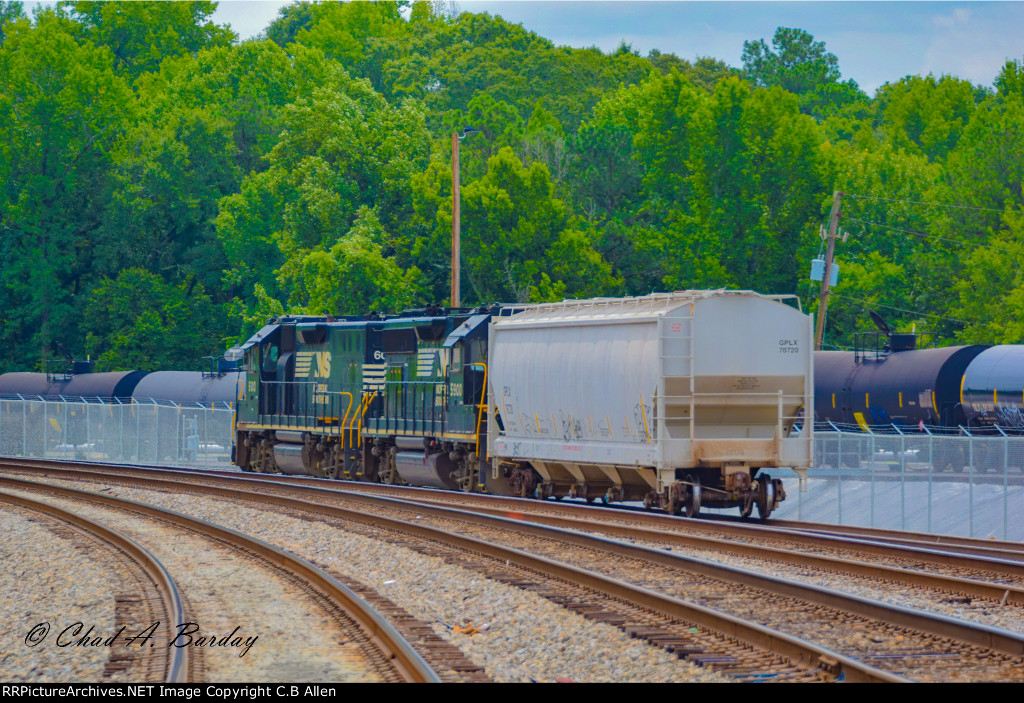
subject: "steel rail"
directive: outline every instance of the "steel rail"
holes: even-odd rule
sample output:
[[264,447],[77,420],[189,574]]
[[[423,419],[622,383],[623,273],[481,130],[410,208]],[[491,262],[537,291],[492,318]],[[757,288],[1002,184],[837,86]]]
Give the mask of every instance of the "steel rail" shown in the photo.
[[316,590],[324,594],[357,622],[374,644],[390,659],[401,676],[408,682],[440,682],[439,677],[425,661],[389,622],[351,590],[322,569],[303,558],[287,552],[264,541],[225,527],[143,503],[85,491],[9,477],[0,476],[0,484],[16,488],[38,490],[60,495],[75,500],[86,500],[160,519],[254,553],[267,561],[300,577]]
[[[796,661],[811,662],[830,659],[838,661],[850,680],[902,680],[897,677],[800,639],[747,623],[715,610],[689,604],[596,574],[550,561],[544,558],[419,525],[291,498],[215,486],[182,485],[162,479],[141,479],[140,483],[166,488],[201,489],[235,499],[243,498],[392,528],[428,538],[461,543],[464,547],[502,559],[510,559],[529,568],[558,569],[562,576],[617,597],[624,597],[668,615],[695,622],[763,649],[775,643],[771,650]],[[448,518],[460,518],[574,542],[590,548],[600,548],[632,558],[641,558],[675,568],[688,568],[696,572],[827,606],[1014,655],[1024,654],[1024,639],[1014,633],[914,611],[780,579],[752,574],[704,561],[566,532],[561,529],[524,524],[520,521],[476,515],[384,498],[357,495],[345,496],[379,504],[386,503],[423,512],[434,512]],[[320,493],[325,489],[309,489]]]
[[[767,535],[811,547],[830,546],[897,558],[912,555],[914,559],[942,566],[967,567],[1024,577],[1024,545],[976,539],[977,546],[960,542],[961,538],[880,530],[878,536],[893,544],[873,541],[874,534],[863,528],[834,529],[830,525],[781,521],[751,522],[728,520],[684,518],[616,508],[489,495],[440,492],[432,489],[353,482],[320,482],[304,481],[305,477],[259,474],[240,474],[255,480],[299,486],[314,485],[352,492],[387,494],[408,492],[413,495],[405,500],[439,504],[449,499],[463,502],[489,509],[497,505],[505,505],[508,512],[521,512],[534,518],[537,510],[550,509],[581,516],[583,520],[594,520],[604,515],[620,519],[628,519],[670,535],[674,528],[717,530],[735,537],[755,537]],[[223,476],[225,472],[204,472],[200,475]],[[905,540],[894,536],[905,535]]]
[[[179,591],[173,579],[165,567],[150,551],[134,540],[97,522],[47,503],[37,501],[21,496],[0,491],[0,501],[12,504],[53,517],[73,525],[126,553],[142,568],[153,582],[159,592],[166,612],[171,622],[186,622],[184,608]],[[186,647],[174,649],[164,667],[163,681],[167,683],[186,683],[188,679],[190,656]]]
[[[644,540],[685,547],[706,549],[748,558],[768,559],[797,566],[807,566],[847,573],[858,576],[873,578],[883,577],[887,580],[907,585],[951,591],[965,595],[1008,603],[1024,603],[1024,588],[1002,584],[871,563],[852,561],[848,559],[795,552],[779,548],[670,531],[656,530],[612,524],[586,519],[478,506],[464,508],[476,513],[556,526],[573,530],[599,532],[602,536]],[[438,505],[431,501],[402,499],[420,505]]]
[[[525,517],[512,512],[512,516],[483,515],[425,501],[409,501],[347,490],[337,487],[337,482],[318,482],[314,485],[274,480],[290,489],[310,492],[320,496],[339,496],[349,500],[373,504],[390,504],[430,513],[440,517],[456,517],[480,524],[494,524],[549,538],[553,531],[561,539],[586,547],[594,547],[593,541],[602,543],[596,547],[634,558],[643,558],[677,568],[684,562],[699,565],[698,572],[708,576],[727,579],[787,596],[800,598],[867,617],[882,618],[894,624],[915,628],[1015,655],[1024,654],[1024,636],[1005,630],[970,623],[847,595],[831,589],[803,584],[778,577],[763,576],[737,568],[717,564],[700,559],[581,534],[563,529],[524,522]],[[1020,588],[946,576],[943,587],[957,590],[971,586],[980,597],[1019,603],[1024,596]],[[189,480],[198,476],[224,483],[266,484],[262,476],[220,472],[201,472],[158,469],[152,473]],[[907,583],[927,584],[930,576],[896,568]],[[858,566],[848,561],[843,563],[844,568],[867,575],[885,570],[873,565]],[[96,469],[109,467],[96,465],[83,470],[57,465],[53,469],[66,473],[79,473],[94,477]],[[162,485],[163,478],[134,479],[167,488],[180,487],[174,480]],[[657,539],[670,538],[674,534],[682,543],[688,536],[668,532],[656,532]],[[299,501],[318,510],[332,511],[336,507]],[[921,617],[932,621],[932,628],[922,628]],[[141,471],[136,467],[122,467],[123,472]],[[926,557],[929,553],[913,552],[915,558]],[[527,506],[536,502],[510,499]],[[813,537],[798,535],[816,546]],[[906,556],[905,550],[890,550],[897,555]],[[590,508],[580,506],[580,510],[591,515]],[[631,550],[643,550],[647,556],[635,554]],[[278,495],[275,500],[297,500]],[[766,552],[764,547],[755,547],[754,552]],[[850,604],[858,601],[863,603],[851,609]],[[268,499],[271,494],[253,493]],[[940,563],[945,563],[945,556],[940,554]],[[892,610],[892,620],[884,613]],[[463,494],[438,493],[439,496]],[[216,487],[203,486],[204,491]]]
[[[837,672],[845,682],[908,682],[906,678],[887,672],[801,638],[713,609],[533,554],[428,526],[344,508],[263,492],[248,491],[237,488],[183,483],[169,479],[130,477],[133,484],[168,490],[196,490],[235,500],[246,500],[391,529],[425,539],[444,543],[590,588],[608,597],[619,599],[644,607],[668,617],[697,625],[799,664]],[[503,527],[533,528],[545,537],[572,538],[581,536],[555,528],[525,525],[521,522],[440,509],[415,503],[355,494],[351,497],[361,501],[391,504],[420,512],[432,512],[450,518],[466,518],[483,523],[499,522]],[[217,478],[227,481],[248,478],[222,473]],[[629,552],[629,547],[605,540],[608,546]],[[92,481],[96,477],[93,471],[79,472]],[[52,468],[66,474],[76,474],[75,469]],[[656,556],[667,556],[671,562],[671,555],[645,550]],[[314,492],[338,493],[313,487]],[[0,482],[22,480],[0,477]],[[593,547],[594,538],[582,538],[592,542],[586,546]],[[635,552],[627,555],[634,558],[640,556]],[[34,484],[46,488],[49,484]]]
[[[427,489],[314,479],[304,480],[291,476],[193,470],[155,469],[178,476],[203,476],[218,479],[234,475],[238,481],[255,481],[292,486],[301,489],[316,487],[341,492],[347,495],[410,492],[414,497],[400,499],[427,505],[443,505],[452,500],[474,504],[462,508],[488,514],[512,515],[535,522],[577,529],[598,529],[605,534],[662,541],[689,547],[712,548],[742,556],[760,556],[767,554],[781,562],[837,569],[862,576],[884,576],[909,585],[947,589],[970,596],[1024,604],[1024,588],[881,565],[871,565],[835,558],[798,553],[762,545],[756,547],[713,537],[679,532],[675,527],[698,526],[725,532],[734,537],[753,537],[766,535],[808,547],[846,549],[864,554],[899,559],[912,559],[937,566],[968,568],[1024,578],[1024,564],[1005,558],[1003,554],[984,556],[972,553],[965,554],[938,549],[934,543],[911,543],[901,547],[843,535],[821,534],[819,530],[806,529],[801,523],[788,523],[794,527],[779,527],[776,523],[760,524],[702,521],[597,507],[561,503],[553,504],[526,499],[443,492]],[[623,527],[594,521],[602,514],[617,518],[624,517],[656,528]],[[582,519],[537,513],[545,508],[580,515]],[[116,467],[126,472],[140,467]],[[494,505],[507,505],[508,509],[498,509]]]
[[[674,568],[686,568],[705,575],[797,598],[871,618],[1015,655],[1024,654],[1024,636],[1004,630],[970,623],[847,595],[829,589],[806,585],[775,577],[764,576],[698,559],[566,531],[558,528],[524,523],[520,515],[512,518],[481,515],[451,508],[342,490],[337,483],[287,481],[287,477],[274,477],[288,489],[306,491],[319,496],[338,497],[366,504],[388,505],[451,518],[563,540],[585,547],[603,549],[626,557],[644,559]],[[384,518],[370,517],[341,508],[291,498],[216,486],[183,485],[161,478],[130,478],[134,481],[164,488],[201,489],[239,498],[248,495],[249,499],[372,523]],[[251,484],[264,491],[267,483],[262,477],[234,473],[181,471],[162,469],[151,473],[190,480],[200,478],[233,484]],[[97,470],[111,467],[90,467],[84,470],[70,469],[56,464],[53,469],[62,473],[79,473],[87,478],[94,478]],[[424,526],[397,521],[400,529],[410,532],[422,530]],[[140,473],[138,467],[124,467],[121,471]],[[516,501],[523,507],[535,503],[531,501]],[[831,657],[840,656],[820,647]]]

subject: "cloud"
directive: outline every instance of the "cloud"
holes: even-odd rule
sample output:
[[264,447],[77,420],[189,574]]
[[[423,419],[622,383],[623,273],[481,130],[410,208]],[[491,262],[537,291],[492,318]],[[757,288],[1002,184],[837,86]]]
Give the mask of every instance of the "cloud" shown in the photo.
[[951,15],[940,15],[932,17],[932,22],[936,27],[945,28],[953,28],[959,26],[966,25],[969,21],[971,17],[971,10],[964,8],[956,8]]

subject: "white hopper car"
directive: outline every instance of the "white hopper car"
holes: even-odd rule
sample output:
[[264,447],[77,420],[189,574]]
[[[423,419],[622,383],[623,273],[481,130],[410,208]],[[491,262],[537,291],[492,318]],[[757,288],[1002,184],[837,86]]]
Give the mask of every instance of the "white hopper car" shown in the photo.
[[802,475],[813,461],[812,423],[795,432],[808,408],[813,408],[812,317],[803,313],[795,296],[767,296],[748,291],[716,290],[679,292],[624,299],[597,299],[538,305],[493,319],[489,331],[487,456],[493,481],[507,481],[520,496],[631,500],[694,516],[704,507],[737,507],[748,516],[756,505],[760,516],[766,518],[785,496],[780,481],[767,475],[766,468],[790,467]]

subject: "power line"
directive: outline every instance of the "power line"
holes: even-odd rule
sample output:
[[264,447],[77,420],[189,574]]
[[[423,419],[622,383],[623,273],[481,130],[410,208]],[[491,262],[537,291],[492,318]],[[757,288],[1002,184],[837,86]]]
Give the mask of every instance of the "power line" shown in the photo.
[[842,294],[833,293],[833,296],[860,303],[867,308],[874,307],[879,307],[898,311],[922,317],[927,317],[951,321],[963,324],[973,324],[968,321],[958,319],[946,316],[930,314],[877,303],[873,303]]
[[863,199],[890,202],[908,204],[913,204],[952,209],[970,210],[994,212],[1002,214],[1006,209],[987,208],[983,207],[948,205],[939,203],[899,199],[885,198],[874,196],[867,196],[844,193],[844,197],[851,197]]
[[961,246],[977,248],[996,249],[1012,253],[1017,253],[1006,247],[993,244],[984,244],[964,241],[937,235],[933,235],[923,232],[885,225],[880,223],[852,218],[848,218],[848,221],[912,235],[923,238],[934,239],[953,243]]

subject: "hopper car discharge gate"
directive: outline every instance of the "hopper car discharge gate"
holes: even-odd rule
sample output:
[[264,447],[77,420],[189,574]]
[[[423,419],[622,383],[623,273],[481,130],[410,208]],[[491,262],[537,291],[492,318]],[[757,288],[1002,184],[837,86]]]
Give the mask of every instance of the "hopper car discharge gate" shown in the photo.
[[488,438],[492,478],[511,476],[521,495],[633,500],[694,516],[704,507],[737,507],[748,516],[756,505],[760,516],[766,518],[785,496],[780,483],[763,472],[770,467],[792,467],[803,480],[813,456],[812,426],[794,435],[805,408],[813,408],[812,318],[781,302],[786,296],[764,296],[744,291],[689,291],[623,300],[602,299],[541,305],[510,318],[497,318],[491,333],[492,368]]

